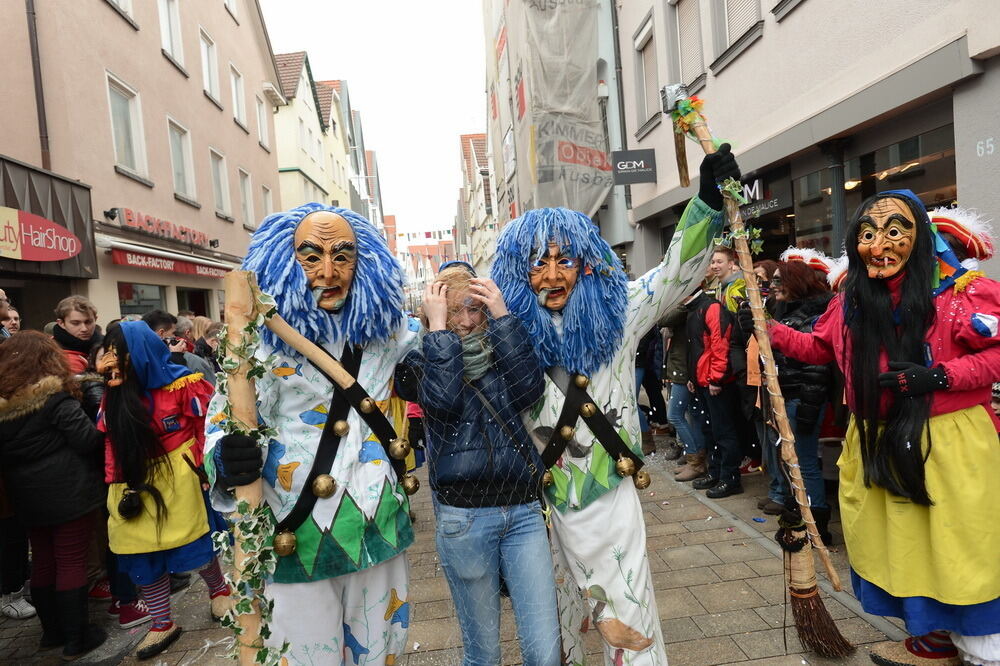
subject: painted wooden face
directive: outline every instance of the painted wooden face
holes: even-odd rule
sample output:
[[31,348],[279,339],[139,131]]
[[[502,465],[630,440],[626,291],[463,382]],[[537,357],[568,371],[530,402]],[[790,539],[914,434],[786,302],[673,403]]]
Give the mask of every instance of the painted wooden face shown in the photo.
[[98,373],[104,376],[108,387],[116,387],[121,385],[124,380],[124,370],[114,347],[108,347],[104,354],[97,360],[96,369]]
[[539,303],[552,311],[561,311],[565,306],[576,283],[579,276],[581,260],[564,255],[558,245],[550,242],[546,255],[532,261],[529,270],[529,282],[534,292],[539,295]]
[[294,235],[295,256],[305,273],[313,297],[320,308],[333,312],[339,311],[346,301],[356,268],[357,258],[356,237],[348,222],[341,216],[328,211],[319,211],[307,215],[300,223]]
[[869,277],[875,279],[888,279],[900,273],[911,255],[916,236],[916,223],[912,211],[902,200],[890,197],[877,200],[861,217],[857,237],[857,248],[861,259],[867,269]]

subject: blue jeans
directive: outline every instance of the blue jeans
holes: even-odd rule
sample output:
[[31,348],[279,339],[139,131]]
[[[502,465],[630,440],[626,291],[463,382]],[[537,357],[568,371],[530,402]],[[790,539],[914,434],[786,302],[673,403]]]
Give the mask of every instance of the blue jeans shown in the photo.
[[461,508],[437,503],[436,545],[455,605],[461,629],[464,648],[463,666],[499,666],[501,660],[500,637],[500,577],[502,573],[511,597],[524,665],[557,666],[561,663],[559,624],[552,562],[546,530],[538,501],[527,504],[476,508]]
[[635,374],[636,408],[638,413],[640,424],[640,432],[647,432],[651,430],[645,413],[643,409],[639,408],[638,403],[638,394],[644,378],[645,372],[645,368],[635,368]]
[[777,443],[778,435],[776,431],[765,424],[763,416],[755,422],[758,438],[761,443],[762,453],[762,459],[770,479],[769,483],[768,494],[769,499],[779,504],[784,504],[786,498],[790,496],[790,489],[780,462],[781,456]]
[[[705,442],[701,427],[694,415],[694,401],[697,397],[689,391],[686,384],[672,382],[668,407],[668,422],[674,426],[678,437],[683,445],[686,454],[695,454],[705,449]],[[693,424],[688,421],[689,414]]]
[[799,462],[800,472],[802,476],[810,506],[820,508],[827,508],[825,485],[822,476],[819,454],[819,431],[825,406],[821,410],[816,423],[808,427],[798,423],[797,418],[798,409],[801,404],[801,400],[796,398],[785,402],[786,412],[795,434],[795,447]]

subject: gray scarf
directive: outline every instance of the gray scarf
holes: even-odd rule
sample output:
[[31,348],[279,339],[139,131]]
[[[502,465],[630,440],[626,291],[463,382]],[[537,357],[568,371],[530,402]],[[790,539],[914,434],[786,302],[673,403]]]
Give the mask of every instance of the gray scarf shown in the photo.
[[464,376],[470,381],[474,381],[486,374],[492,359],[492,350],[485,332],[477,332],[466,335],[462,340],[462,353],[464,365]]

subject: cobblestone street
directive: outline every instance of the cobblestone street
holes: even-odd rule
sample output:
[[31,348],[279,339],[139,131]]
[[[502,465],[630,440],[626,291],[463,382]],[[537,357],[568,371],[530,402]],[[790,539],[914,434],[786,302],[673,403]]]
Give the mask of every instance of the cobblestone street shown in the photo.
[[[746,493],[716,502],[672,479],[674,464],[654,455],[647,467],[654,478],[651,487],[642,492],[654,585],[671,666],[702,666],[731,663],[780,664],[870,664],[865,645],[903,635],[899,628],[881,618],[863,616],[850,592],[833,593],[824,580],[824,602],[846,638],[859,647],[848,659],[832,662],[804,652],[784,603],[786,594],[781,560],[772,537],[777,528],[774,517],[762,515],[756,508],[756,499],[763,494],[764,476],[743,477]],[[433,516],[425,467],[420,472],[423,489],[415,496],[413,506],[417,516],[415,544],[408,551],[411,562],[413,617],[409,633],[407,654],[398,666],[451,666],[460,663],[461,637],[447,585],[434,548]],[[186,632],[163,656],[149,663],[170,666],[231,663],[223,657],[230,634],[211,621],[203,582],[195,575],[191,587],[174,596],[175,617]],[[36,619],[17,621],[4,618],[0,623],[0,664],[60,664],[59,652],[35,653],[41,629]],[[134,664],[134,646],[143,636],[147,625],[122,632],[104,612],[104,604],[91,604],[92,617],[106,626],[111,637],[106,645],[77,663],[88,664]],[[505,666],[520,663],[513,616],[505,599],[501,633]],[[838,542],[832,555],[843,582],[850,582],[838,523],[833,523]],[[596,632],[590,634],[593,664],[601,664],[599,640]]]

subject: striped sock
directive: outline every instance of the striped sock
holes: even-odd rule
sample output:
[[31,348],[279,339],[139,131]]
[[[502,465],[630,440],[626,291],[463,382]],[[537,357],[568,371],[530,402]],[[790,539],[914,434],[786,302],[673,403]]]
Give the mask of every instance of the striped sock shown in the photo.
[[152,584],[139,586],[149,612],[153,619],[151,631],[165,631],[172,626],[170,599],[170,581],[169,574],[165,574]]
[[208,587],[210,594],[210,598],[214,598],[224,595],[229,596],[229,589],[222,572],[217,558],[213,558],[210,564],[205,567],[198,572]]
[[929,659],[953,657],[957,655],[957,651],[947,631],[936,631],[917,637],[906,638],[905,645],[908,651],[917,656]]

